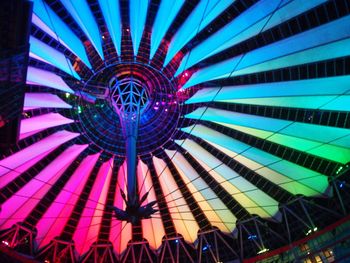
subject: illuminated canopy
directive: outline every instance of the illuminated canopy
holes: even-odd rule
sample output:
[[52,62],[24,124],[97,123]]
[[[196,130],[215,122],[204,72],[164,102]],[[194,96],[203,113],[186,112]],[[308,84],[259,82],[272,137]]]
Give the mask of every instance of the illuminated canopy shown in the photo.
[[[72,0],[34,0],[23,114],[20,120],[19,142],[0,154],[0,241],[17,240],[13,248],[38,259],[53,262],[60,257],[70,262],[89,262],[101,256],[101,262],[133,262],[135,255],[142,255],[143,262],[204,262],[233,262],[285,246],[333,223],[344,215],[349,201],[347,193],[350,182],[344,174],[349,169],[350,153],[350,8],[344,1],[308,0],[262,0],[258,1],[208,0],[191,1],[175,0],[148,1]],[[121,219],[117,211],[135,214],[148,204],[155,210],[155,214],[140,213],[134,221]],[[25,228],[34,242],[26,242],[16,231],[16,227]],[[128,203],[131,184],[135,192],[137,209]],[[126,109],[126,104],[138,107]]]

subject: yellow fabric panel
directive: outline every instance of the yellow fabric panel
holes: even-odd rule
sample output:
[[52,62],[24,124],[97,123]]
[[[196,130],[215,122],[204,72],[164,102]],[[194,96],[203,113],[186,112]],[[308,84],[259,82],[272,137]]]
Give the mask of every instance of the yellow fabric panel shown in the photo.
[[158,175],[160,184],[162,188],[167,204],[177,232],[183,235],[183,236],[186,241],[193,242],[197,239],[197,234],[199,227],[189,208],[178,187],[169,169],[164,162],[164,161],[156,157],[153,157],[154,166]]
[[227,192],[231,194],[234,199],[239,203],[251,214],[256,214],[262,217],[267,218],[272,216],[265,211],[265,210],[252,200],[250,199],[243,193],[232,184],[223,177],[218,173],[213,170],[210,169],[205,163],[198,159],[196,159],[201,165],[203,168],[207,170],[210,174]]
[[[198,174],[182,155],[178,152],[174,155],[175,151],[165,150],[169,157],[173,156],[173,162],[177,170],[190,191],[200,207],[212,225],[218,227],[221,231],[226,232],[232,232],[235,227],[236,218],[227,208],[223,203],[201,178],[200,178]],[[204,197],[200,189],[204,189],[203,193],[204,192],[210,192],[210,194]],[[200,186],[200,188],[196,187],[195,184]],[[211,199],[208,201],[205,199],[207,198]],[[190,180],[188,176],[192,176]]]

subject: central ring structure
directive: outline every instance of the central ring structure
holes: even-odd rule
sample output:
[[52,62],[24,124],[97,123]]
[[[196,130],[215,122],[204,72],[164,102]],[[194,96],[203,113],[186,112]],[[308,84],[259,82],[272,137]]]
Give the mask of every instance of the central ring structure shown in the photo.
[[90,94],[94,95],[96,99],[94,104],[86,102],[83,99],[79,100],[77,105],[81,110],[77,116],[81,132],[96,152],[102,151],[109,155],[126,157],[126,149],[124,143],[123,129],[121,119],[130,115],[135,118],[135,112],[139,113],[138,124],[137,155],[149,154],[166,145],[177,129],[183,107],[178,100],[176,84],[171,81],[166,73],[147,64],[136,62],[118,62],[114,64],[109,65],[94,73],[84,84],[83,90]]

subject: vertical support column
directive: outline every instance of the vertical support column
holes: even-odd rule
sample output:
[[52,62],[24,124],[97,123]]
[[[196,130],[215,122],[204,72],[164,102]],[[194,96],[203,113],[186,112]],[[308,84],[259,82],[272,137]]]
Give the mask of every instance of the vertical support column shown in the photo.
[[137,188],[137,179],[136,175],[137,165],[137,143],[139,119],[142,112],[148,101],[148,96],[146,88],[142,83],[134,78],[131,71],[130,77],[120,81],[115,77],[110,81],[111,97],[111,101],[112,105],[116,110],[119,115],[125,141],[127,169],[127,194],[122,193],[122,197],[126,203],[126,207],[125,211],[121,209],[114,207],[114,209],[117,219],[131,222],[133,226],[141,226],[139,221],[144,218],[148,218],[157,211],[151,207],[157,202],[154,201],[142,206],[143,201],[147,198],[147,192],[140,200]]
[[138,114],[135,114],[135,119],[133,120],[131,116],[126,117],[129,119],[124,119],[123,122],[124,127],[126,144],[125,143],[126,148],[127,170],[127,199],[130,205],[135,206],[138,201],[138,196],[136,186],[136,178],[137,156],[137,147],[136,147],[138,132]]

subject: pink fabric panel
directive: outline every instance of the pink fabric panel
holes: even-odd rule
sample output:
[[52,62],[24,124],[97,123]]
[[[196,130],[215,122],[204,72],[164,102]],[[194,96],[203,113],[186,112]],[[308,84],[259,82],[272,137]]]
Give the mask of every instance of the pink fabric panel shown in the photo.
[[40,248],[48,244],[55,237],[60,235],[64,228],[70,216],[89,177],[100,155],[100,153],[88,156],[82,161],[60,193],[56,198],[44,215],[40,220],[37,225],[38,234],[36,240]]
[[24,106],[23,109],[24,112],[36,109],[41,108],[39,107],[28,107]]
[[20,139],[24,139],[26,133],[38,132],[41,130],[57,126],[74,122],[74,120],[69,119],[63,116],[58,113],[49,113],[42,115],[38,116],[27,119],[23,119],[21,122],[20,135]]
[[72,108],[72,106],[68,104],[56,95],[47,93],[26,93],[25,96],[24,103],[24,107],[27,108],[27,107],[32,108]]
[[45,168],[33,179],[29,182],[14,195],[2,204],[2,209],[0,213],[0,229],[5,229],[11,227],[15,223],[22,220],[27,217],[32,210],[39,202],[44,195],[49,191],[52,186],[63,173],[70,164],[82,151],[88,147],[88,145],[73,145],[67,149]]
[[81,255],[88,251],[93,242],[97,240],[101,222],[111,178],[112,172],[112,159],[103,164],[100,168],[87,202],[73,237],[78,253]]
[[20,135],[20,140],[24,139],[31,136],[44,130],[46,129],[44,128],[42,129],[41,129],[25,133],[21,134]]
[[[128,241],[132,239],[132,231],[131,224],[123,221],[116,220],[114,216],[113,217],[111,225],[110,240],[118,254],[120,254],[126,249]],[[119,169],[118,174],[118,181],[115,194],[114,205],[115,206],[121,209],[125,209],[125,204],[121,196],[120,191],[121,188],[126,193],[126,183],[125,179],[127,170],[125,161]]]
[[43,153],[32,159],[20,166],[16,168],[16,170],[8,172],[8,173],[1,177],[0,184],[0,188],[4,187],[9,183],[19,176],[22,173],[27,170],[38,162],[54,150],[50,150],[48,151]]
[[[14,154],[0,161],[0,188],[4,187],[5,185],[19,176],[21,172],[25,171],[46,155],[52,150],[56,148],[60,145],[80,135],[79,134],[70,132],[64,130],[55,133]],[[17,171],[11,171],[10,169],[13,169]]]
[[[150,245],[152,249],[158,249],[162,243],[162,238],[165,234],[163,224],[158,212],[153,216],[157,218],[146,219],[142,220],[142,226],[143,236],[148,240]],[[149,192],[148,197],[144,204],[157,200],[155,193],[154,188],[151,189],[152,183],[151,177],[149,173],[150,173],[146,164],[145,164],[140,160],[138,163],[137,175],[140,197],[142,197],[148,190]],[[159,210],[157,203],[154,207],[155,209]]]
[[[74,92],[64,81],[61,77],[51,72],[29,66],[27,72],[27,79],[26,83],[28,84],[45,86],[49,87],[73,94]],[[31,54],[31,58],[33,56],[35,54]]]

